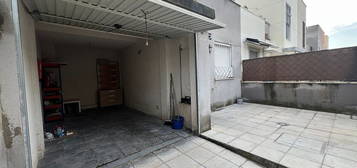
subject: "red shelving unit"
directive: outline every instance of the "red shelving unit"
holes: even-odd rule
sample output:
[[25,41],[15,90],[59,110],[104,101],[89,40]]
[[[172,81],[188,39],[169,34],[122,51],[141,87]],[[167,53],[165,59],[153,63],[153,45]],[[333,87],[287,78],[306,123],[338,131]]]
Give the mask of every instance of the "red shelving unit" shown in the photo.
[[47,110],[53,109],[57,109],[61,108],[62,104],[56,104],[52,105],[44,106],[44,109]]
[[48,63],[40,62],[39,65],[40,69],[39,70],[41,75],[42,95],[43,107],[43,111],[44,121],[47,122],[57,121],[62,120],[64,119],[63,106],[62,86],[61,79],[61,66],[64,64],[54,63]]
[[54,95],[52,96],[44,96],[44,98],[42,99],[47,100],[60,99],[63,97],[60,95]]
[[54,91],[59,91],[63,89],[61,88],[43,88],[43,91],[47,92]]

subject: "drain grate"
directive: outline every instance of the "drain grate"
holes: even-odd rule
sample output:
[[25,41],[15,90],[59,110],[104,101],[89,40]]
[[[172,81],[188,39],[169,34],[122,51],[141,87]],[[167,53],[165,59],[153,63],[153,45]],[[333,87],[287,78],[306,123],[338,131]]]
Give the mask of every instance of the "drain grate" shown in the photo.
[[282,122],[278,122],[276,123],[280,126],[289,126],[289,124],[287,123]]

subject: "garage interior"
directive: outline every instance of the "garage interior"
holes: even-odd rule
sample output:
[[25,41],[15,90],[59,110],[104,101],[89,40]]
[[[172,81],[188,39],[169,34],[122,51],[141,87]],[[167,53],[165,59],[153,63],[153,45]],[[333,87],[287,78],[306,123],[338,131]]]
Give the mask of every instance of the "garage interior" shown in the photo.
[[[44,131],[55,135],[55,140],[46,140],[45,145],[46,152],[45,157],[40,163],[40,167],[51,167],[55,165],[61,167],[98,167],[127,157],[154,146],[159,146],[163,143],[174,143],[186,134],[163,125],[165,119],[170,119],[170,109],[162,111],[161,94],[161,80],[160,53],[163,49],[162,43],[167,46],[171,54],[169,73],[173,76],[175,89],[177,93],[175,101],[176,105],[181,101],[181,97],[191,97],[189,75],[189,68],[183,70],[179,64],[184,67],[188,66],[189,47],[183,48],[184,43],[191,35],[186,35],[179,40],[174,39],[156,40],[149,39],[147,47],[145,38],[123,35],[119,35],[107,37],[106,33],[87,30],[81,30],[80,33],[76,33],[77,28],[45,23],[38,23],[36,31],[40,56],[39,61],[40,69],[39,73],[42,92]],[[186,116],[186,128],[190,129],[191,121],[189,115],[191,111],[189,103],[180,103],[175,115]],[[181,89],[181,84],[185,84],[185,88]],[[62,136],[60,131],[64,131]]]
[[[44,131],[55,134],[58,128],[63,129],[68,135],[52,141],[46,140],[46,147],[45,159],[40,163],[42,167],[51,167],[55,165],[62,167],[98,167],[127,157],[150,147],[154,147],[166,142],[174,143],[185,134],[163,125],[165,119],[170,119],[170,109],[160,110],[166,106],[162,101],[162,81],[167,82],[168,78],[162,79],[160,63],[160,52],[166,49],[170,56],[166,61],[170,65],[168,71],[173,77],[176,96],[175,103],[177,107],[175,115],[184,116],[186,120],[185,127],[191,130],[191,105],[180,100],[185,97],[191,97],[189,73],[189,68],[182,69],[190,64],[188,59],[190,50],[187,46],[188,39],[192,39],[192,35],[185,35],[179,39],[149,40],[149,46],[146,45],[146,39],[129,36],[121,36],[106,38],[105,33],[82,30],[80,35],[73,33],[78,28],[42,23],[38,23],[37,28],[37,38],[42,71],[39,76],[41,80],[44,118]],[[52,115],[51,111],[57,112],[60,116]],[[183,83],[185,88],[181,87]],[[73,32],[69,34],[65,32]]]
[[[184,120],[184,129],[196,132],[199,130],[197,103],[196,58],[195,33],[224,27],[224,25],[209,17],[165,1],[157,0],[139,0],[135,1],[127,0],[86,1],[64,0],[32,0],[24,2],[24,6],[20,10],[20,14],[23,19],[21,32],[23,36],[22,42],[27,54],[32,53],[38,57],[27,61],[34,62],[37,58],[38,74],[28,74],[28,81],[38,81],[40,85],[39,92],[34,89],[28,91],[28,100],[34,100],[28,104],[31,113],[36,113],[37,117],[30,114],[29,118],[32,159],[41,158],[44,152],[44,157],[39,163],[40,167],[103,167],[114,162],[119,163],[126,158],[173,143],[188,135],[185,131],[173,129],[164,125],[164,120],[170,120],[174,116],[182,116]],[[43,107],[37,107],[36,101],[40,97],[40,103]],[[37,113],[38,109],[42,109],[42,119]],[[34,82],[28,88],[37,87]],[[32,76],[39,76],[35,79],[30,79]],[[42,145],[45,138],[45,146]]]

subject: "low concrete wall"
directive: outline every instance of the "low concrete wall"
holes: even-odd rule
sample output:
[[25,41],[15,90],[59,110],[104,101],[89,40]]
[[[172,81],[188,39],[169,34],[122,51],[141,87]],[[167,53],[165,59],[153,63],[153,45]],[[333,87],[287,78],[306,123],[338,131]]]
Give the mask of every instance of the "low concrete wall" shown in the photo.
[[244,82],[242,85],[242,91],[243,97],[247,99],[248,102],[258,103],[291,107],[315,110],[327,111],[332,112],[348,114],[357,114],[357,83],[337,82],[330,82],[326,83],[320,82]]

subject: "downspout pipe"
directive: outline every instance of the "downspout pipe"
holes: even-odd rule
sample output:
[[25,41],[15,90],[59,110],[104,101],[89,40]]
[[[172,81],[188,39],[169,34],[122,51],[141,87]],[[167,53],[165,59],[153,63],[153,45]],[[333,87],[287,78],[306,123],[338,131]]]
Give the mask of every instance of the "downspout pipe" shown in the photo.
[[199,105],[199,98],[198,89],[199,91],[198,86],[198,74],[199,76],[198,69],[198,51],[197,47],[198,39],[198,35],[196,32],[194,35],[194,41],[195,57],[195,73],[196,73],[195,77],[196,83],[195,81],[196,85],[196,104],[197,108],[196,106],[197,114],[196,112],[197,116],[197,130],[198,128],[197,132],[199,136],[201,133],[201,128],[200,124],[201,124],[200,120]]

